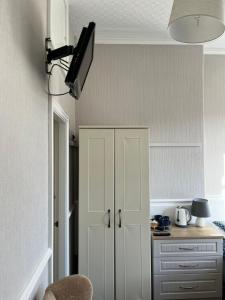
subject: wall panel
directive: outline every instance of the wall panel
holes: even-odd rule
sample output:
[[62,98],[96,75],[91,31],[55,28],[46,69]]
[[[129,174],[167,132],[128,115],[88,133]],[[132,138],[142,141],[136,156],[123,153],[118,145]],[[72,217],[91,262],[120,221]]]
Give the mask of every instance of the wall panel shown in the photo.
[[[76,125],[146,125],[150,127],[151,137],[151,143],[186,145],[182,148],[173,150],[159,146],[153,149],[151,159],[151,197],[156,198],[168,197],[173,198],[187,198],[202,194],[204,188],[203,159],[202,147],[203,143],[203,50],[201,46],[115,45],[96,45],[94,60],[80,100],[76,104]],[[200,145],[199,149],[185,147],[196,143]]]
[[203,54],[201,46],[165,46],[143,45],[96,45],[94,60],[81,97],[76,106],[77,112],[77,124],[82,125],[148,125],[151,129],[151,142],[202,142],[203,130],[202,132],[203,96],[203,86],[202,82],[203,66]]
[[204,176],[202,166],[203,162],[202,151],[202,147],[178,147],[174,146],[172,147],[151,147],[150,151],[151,163],[151,171],[150,175],[151,181],[151,198],[156,199],[183,199],[187,198],[200,197],[204,195],[203,185],[201,180]]
[[204,143],[205,151],[205,182],[206,194],[215,195],[225,195],[225,123],[225,81],[224,83],[225,75],[225,56],[207,55],[205,57],[205,69],[204,73],[205,85],[204,92],[205,90],[204,107],[204,122],[205,144]]

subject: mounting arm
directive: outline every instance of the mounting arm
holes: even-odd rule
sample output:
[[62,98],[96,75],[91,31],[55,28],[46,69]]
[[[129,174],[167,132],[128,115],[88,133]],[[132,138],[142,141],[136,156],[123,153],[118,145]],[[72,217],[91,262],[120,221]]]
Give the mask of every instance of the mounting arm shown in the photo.
[[74,51],[75,48],[72,45],[68,46],[67,45],[53,50],[49,49],[47,49],[47,63],[51,63],[52,60],[56,60],[61,59],[67,56],[72,55],[73,55]]
[[49,74],[48,69],[48,64],[49,64],[54,60],[58,60],[68,56],[74,54],[77,48],[71,45],[66,45],[56,49],[52,50],[48,47],[48,43],[51,42],[50,38],[46,38],[45,40],[46,56],[46,70],[47,74]]

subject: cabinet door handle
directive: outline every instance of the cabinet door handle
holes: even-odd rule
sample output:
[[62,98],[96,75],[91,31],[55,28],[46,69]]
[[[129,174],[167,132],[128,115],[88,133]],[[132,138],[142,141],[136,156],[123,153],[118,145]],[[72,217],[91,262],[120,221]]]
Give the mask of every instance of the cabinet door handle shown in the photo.
[[186,290],[190,290],[199,288],[199,286],[189,286],[185,287],[183,286],[179,286],[180,289]]
[[112,227],[111,226],[110,217],[110,209],[108,209],[108,228]]
[[122,227],[121,222],[121,209],[118,210],[119,218],[119,223],[118,227],[121,228]]
[[179,265],[180,268],[195,268],[199,266],[198,264],[194,265]]

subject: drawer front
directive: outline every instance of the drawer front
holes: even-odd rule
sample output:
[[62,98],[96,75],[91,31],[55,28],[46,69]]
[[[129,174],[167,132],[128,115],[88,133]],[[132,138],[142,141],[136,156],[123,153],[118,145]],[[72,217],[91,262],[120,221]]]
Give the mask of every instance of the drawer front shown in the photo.
[[213,239],[206,239],[202,240],[155,240],[153,244],[153,256],[155,257],[168,256],[191,256],[208,255],[206,256],[214,255],[218,255],[218,256],[222,255],[223,247],[222,242],[222,238],[221,240]]
[[222,256],[214,256],[208,257],[204,256],[194,257],[196,256],[192,257],[163,257],[155,258],[153,261],[153,274],[159,274],[157,275],[163,274],[186,273],[212,272],[218,273],[222,273],[223,267],[223,260]]
[[215,274],[179,274],[171,276],[169,275],[153,275],[154,287],[154,300],[173,299],[197,299],[220,298],[222,295],[222,278],[221,274]]

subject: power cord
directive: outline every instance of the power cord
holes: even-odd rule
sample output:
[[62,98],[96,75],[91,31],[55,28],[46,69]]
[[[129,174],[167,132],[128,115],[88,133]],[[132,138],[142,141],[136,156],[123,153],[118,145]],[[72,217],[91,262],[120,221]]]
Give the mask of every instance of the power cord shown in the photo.
[[49,72],[48,81],[48,95],[53,96],[62,96],[70,93],[68,92],[70,91],[63,93],[55,94],[50,92],[50,78],[52,74],[52,72],[55,66],[61,67],[60,68],[65,70],[67,71],[69,70],[65,68],[58,64],[53,64]]

